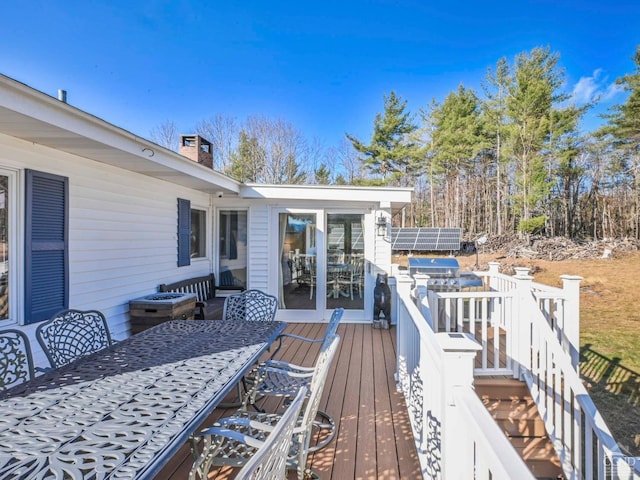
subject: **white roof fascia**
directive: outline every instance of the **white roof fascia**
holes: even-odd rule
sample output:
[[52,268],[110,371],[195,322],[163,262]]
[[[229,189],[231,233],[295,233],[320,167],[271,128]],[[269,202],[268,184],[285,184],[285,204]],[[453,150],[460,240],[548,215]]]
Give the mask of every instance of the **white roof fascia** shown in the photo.
[[240,197],[247,198],[281,200],[341,201],[346,202],[364,202],[377,204],[382,208],[399,208],[411,202],[413,188],[405,187],[374,187],[343,185],[274,185],[246,184],[241,186]]
[[0,133],[59,150],[198,190],[210,193],[222,191],[229,194],[238,194],[240,187],[240,182],[193,161],[173,151],[156,144],[57,99],[0,74]]

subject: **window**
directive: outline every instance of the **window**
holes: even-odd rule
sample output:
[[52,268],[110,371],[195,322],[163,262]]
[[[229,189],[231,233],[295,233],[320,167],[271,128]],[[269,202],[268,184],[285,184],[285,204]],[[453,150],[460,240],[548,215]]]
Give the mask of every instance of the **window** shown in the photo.
[[206,257],[206,212],[202,210],[191,209],[191,232],[190,237],[191,241],[190,246],[190,258],[202,258]]
[[178,266],[188,266],[191,262],[191,258],[202,258],[206,257],[206,210],[191,209],[191,204],[189,200],[183,199],[178,199],[178,220],[177,224],[178,238]]

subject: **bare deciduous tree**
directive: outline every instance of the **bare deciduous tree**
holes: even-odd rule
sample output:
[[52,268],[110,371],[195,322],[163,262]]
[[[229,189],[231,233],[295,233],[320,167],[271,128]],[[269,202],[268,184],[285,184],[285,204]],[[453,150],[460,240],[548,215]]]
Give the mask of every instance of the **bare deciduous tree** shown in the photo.
[[228,170],[231,165],[233,153],[238,149],[238,137],[240,129],[235,118],[221,114],[216,114],[208,119],[202,120],[196,124],[196,132],[201,136],[211,142],[213,150],[213,169],[223,172]]
[[170,120],[166,120],[151,129],[150,134],[150,139],[157,144],[169,149],[176,151],[178,151],[179,141],[179,131],[176,123]]

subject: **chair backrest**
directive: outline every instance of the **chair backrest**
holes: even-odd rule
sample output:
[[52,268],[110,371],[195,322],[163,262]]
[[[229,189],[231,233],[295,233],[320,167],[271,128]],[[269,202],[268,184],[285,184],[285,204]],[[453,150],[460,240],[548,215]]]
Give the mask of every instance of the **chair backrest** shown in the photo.
[[305,469],[306,461],[309,451],[309,446],[310,440],[313,434],[313,424],[317,414],[324,387],[330,366],[337,349],[340,339],[339,335],[334,335],[327,344],[327,347],[322,349],[315,364],[313,377],[310,386],[310,391],[306,406],[305,405],[302,421],[298,430],[298,436],[293,438],[297,443],[297,459],[296,463],[298,471],[299,478],[303,478],[301,472]]
[[53,368],[58,368],[71,362],[82,356],[101,350],[110,346],[112,342],[106,319],[101,312],[94,310],[84,311],[69,309],[57,313],[49,320],[39,325],[36,331],[37,339]]
[[230,295],[225,298],[223,310],[223,320],[252,321],[274,321],[277,311],[278,301],[276,297],[265,293],[259,290],[246,290],[240,293]]
[[0,392],[34,378],[34,369],[29,340],[23,332],[13,329],[0,330]]
[[238,473],[235,478],[242,480],[269,480],[286,478],[287,461],[292,441],[293,432],[297,422],[307,391],[306,387],[302,387],[264,443]]
[[321,348],[321,351],[327,348],[330,343],[333,339],[336,334],[337,328],[341,320],[344,313],[344,308],[340,307],[335,309],[334,310],[331,317],[329,322],[326,327]]

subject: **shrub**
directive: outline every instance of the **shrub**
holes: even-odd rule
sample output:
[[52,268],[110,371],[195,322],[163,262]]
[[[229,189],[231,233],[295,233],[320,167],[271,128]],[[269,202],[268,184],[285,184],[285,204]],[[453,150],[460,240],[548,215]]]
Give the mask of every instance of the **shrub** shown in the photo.
[[537,234],[542,232],[544,228],[547,218],[545,215],[542,215],[525,220],[525,219],[520,220],[518,227],[518,231],[522,233],[529,234]]

